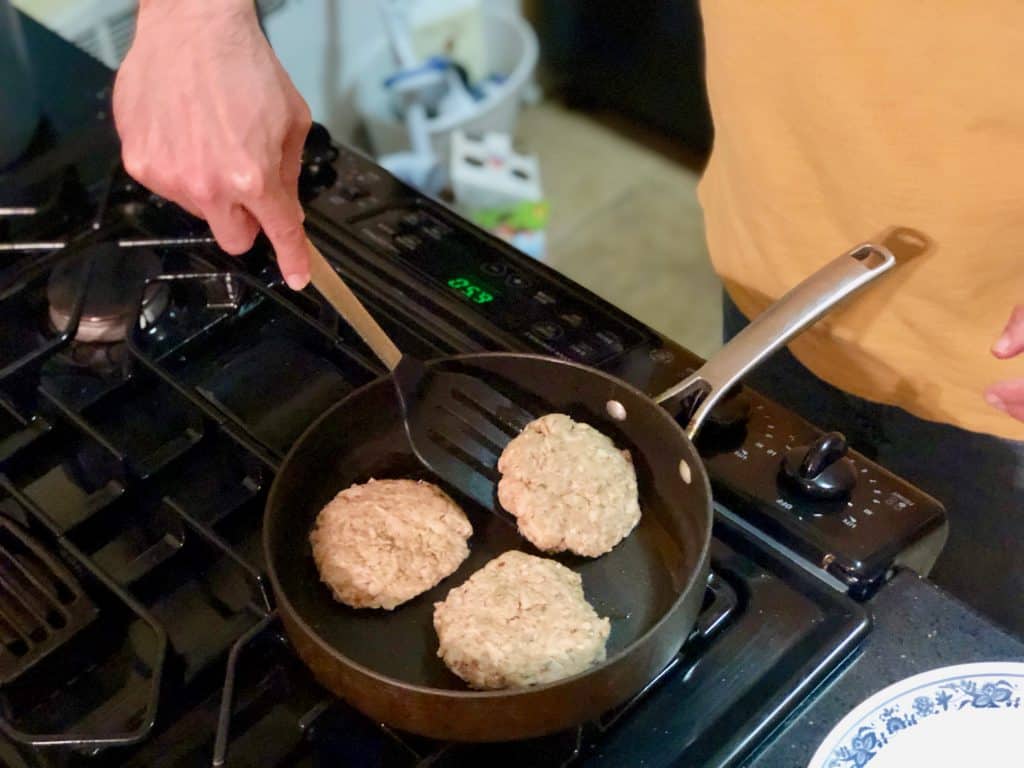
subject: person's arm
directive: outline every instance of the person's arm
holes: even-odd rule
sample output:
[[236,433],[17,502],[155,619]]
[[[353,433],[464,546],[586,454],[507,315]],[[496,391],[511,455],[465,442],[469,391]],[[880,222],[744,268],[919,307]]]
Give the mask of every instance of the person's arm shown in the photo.
[[249,249],[261,227],[273,244],[283,277],[291,288],[304,288],[310,276],[297,187],[303,143],[311,122],[310,111],[271,49],[259,26],[254,0],[141,0],[135,39],[117,75],[114,91],[114,117],[122,142],[122,156],[126,171],[145,186],[207,221],[221,248],[236,255]]
[[[1024,378],[1003,381],[990,386],[986,392],[986,398],[991,405],[1004,411],[1018,420],[1024,421]],[[1024,353],[1024,305],[1018,305],[1012,312],[1007,325],[1003,333],[993,346],[992,353],[999,359],[1010,359]]]

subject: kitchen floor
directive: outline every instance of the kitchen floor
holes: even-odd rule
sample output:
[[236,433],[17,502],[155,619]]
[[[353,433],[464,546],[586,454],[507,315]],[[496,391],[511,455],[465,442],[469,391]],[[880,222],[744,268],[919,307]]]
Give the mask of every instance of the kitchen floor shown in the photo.
[[704,240],[702,213],[695,194],[699,174],[668,152],[650,148],[664,141],[647,142],[642,131],[616,129],[605,122],[550,101],[526,108],[520,118],[518,135],[523,149],[540,156],[543,187],[551,208],[545,261],[679,343],[706,357],[721,343],[721,293],[719,281],[711,269]]

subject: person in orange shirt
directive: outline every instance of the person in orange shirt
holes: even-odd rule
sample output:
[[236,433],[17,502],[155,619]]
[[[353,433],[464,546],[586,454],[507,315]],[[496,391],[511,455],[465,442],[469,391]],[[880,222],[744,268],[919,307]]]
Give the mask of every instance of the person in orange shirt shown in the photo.
[[927,8],[902,0],[848,2],[707,0],[702,3],[708,95],[715,127],[714,148],[699,188],[711,258],[725,286],[725,332],[730,336],[798,280],[841,251],[899,228],[914,234],[920,247],[896,254],[901,261],[891,273],[807,333],[751,377],[749,383],[826,428],[845,432],[852,445],[944,501],[950,516],[950,540],[931,577],[1017,632],[1024,633],[1024,563],[1019,553],[1024,540],[1024,89],[1020,84],[1020,55],[1024,48],[1024,6],[1013,0],[992,0],[984,5],[950,2]]

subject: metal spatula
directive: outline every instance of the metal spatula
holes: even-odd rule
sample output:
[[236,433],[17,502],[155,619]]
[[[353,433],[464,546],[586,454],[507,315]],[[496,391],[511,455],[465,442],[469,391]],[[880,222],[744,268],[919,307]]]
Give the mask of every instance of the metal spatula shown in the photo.
[[311,282],[332,306],[355,330],[391,373],[403,412],[404,426],[414,453],[425,466],[445,482],[488,508],[494,504],[494,486],[498,479],[497,460],[511,438],[535,417],[480,379],[465,374],[427,369],[424,362],[401,352],[313,243],[309,241]]

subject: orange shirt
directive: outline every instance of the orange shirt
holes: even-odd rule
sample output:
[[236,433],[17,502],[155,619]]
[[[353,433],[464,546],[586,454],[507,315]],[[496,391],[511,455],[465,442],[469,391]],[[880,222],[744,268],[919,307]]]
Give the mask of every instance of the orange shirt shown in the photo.
[[1024,303],[1024,4],[1016,0],[928,3],[899,0],[749,2],[742,0],[703,0],[708,88],[716,134],[712,155],[700,187],[712,262],[741,311],[751,317],[827,260],[893,226],[913,227],[932,241],[927,253],[894,269],[790,345],[795,356],[819,377],[859,397],[900,406],[919,417],[1008,438],[1024,439],[1024,424],[987,405],[983,390],[995,381],[1024,377],[1024,357],[1000,362],[989,354],[1015,304]]

